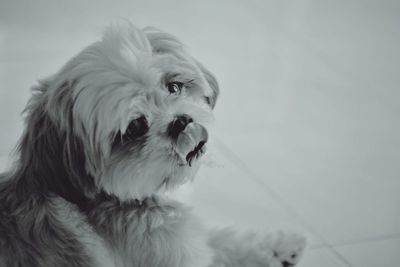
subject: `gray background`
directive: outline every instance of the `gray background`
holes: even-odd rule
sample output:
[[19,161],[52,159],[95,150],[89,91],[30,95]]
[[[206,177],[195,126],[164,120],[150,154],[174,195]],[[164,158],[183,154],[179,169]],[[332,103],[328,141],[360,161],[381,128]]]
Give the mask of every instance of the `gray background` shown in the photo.
[[292,228],[306,233],[310,240],[310,247],[301,266],[312,267],[394,267],[400,264],[400,212],[398,206],[400,198],[400,74],[400,1],[319,1],[315,0],[281,1],[260,0],[236,1],[11,1],[1,0],[0,5],[0,162],[2,170],[9,164],[8,155],[21,132],[22,124],[20,114],[30,94],[29,89],[36,81],[57,71],[65,62],[82,48],[99,38],[104,27],[113,22],[127,18],[139,27],[153,25],[178,36],[187,46],[190,52],[208,67],[218,77],[222,93],[215,112],[217,120],[209,153],[193,187],[181,191],[185,198],[189,194],[199,214],[211,225],[231,224],[264,231],[277,228]]

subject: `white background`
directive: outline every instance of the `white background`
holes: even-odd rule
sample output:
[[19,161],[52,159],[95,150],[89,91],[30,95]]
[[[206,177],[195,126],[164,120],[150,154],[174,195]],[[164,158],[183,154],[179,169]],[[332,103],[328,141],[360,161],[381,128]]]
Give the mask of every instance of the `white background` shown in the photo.
[[244,228],[263,230],[279,228],[292,228],[306,233],[310,240],[310,246],[301,265],[305,267],[400,267],[400,87],[400,1],[354,1],[350,0],[322,1],[313,0],[281,1],[260,0],[234,1],[50,1],[10,1],[0,0],[0,163],[3,170],[9,163],[8,155],[19,137],[22,127],[21,112],[30,94],[29,88],[39,79],[52,74],[83,47],[98,39],[102,31],[110,22],[127,19],[139,26],[153,25],[178,36],[187,46],[190,52],[208,67],[219,79],[221,95],[215,111],[217,121],[209,153],[192,189],[193,203],[202,217],[212,225],[232,224]]

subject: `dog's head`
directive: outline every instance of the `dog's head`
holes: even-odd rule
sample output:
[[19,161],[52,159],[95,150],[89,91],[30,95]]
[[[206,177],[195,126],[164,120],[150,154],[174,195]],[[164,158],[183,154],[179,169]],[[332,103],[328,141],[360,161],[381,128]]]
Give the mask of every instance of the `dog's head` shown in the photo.
[[[73,168],[78,164],[83,164],[84,171],[92,178],[97,187],[122,199],[141,199],[163,188],[170,188],[180,184],[193,177],[198,167],[200,157],[204,154],[208,137],[208,126],[213,119],[212,113],[219,90],[216,80],[212,74],[186,52],[182,44],[173,36],[152,28],[138,29],[131,25],[109,27],[101,41],[92,44],[67,63],[57,74],[42,83],[38,92],[27,112],[37,112],[38,107],[49,119],[48,124],[52,124],[58,137],[64,136],[60,139],[52,138],[64,144],[46,143],[50,146],[61,147],[64,165],[71,173],[76,172]],[[87,179],[78,173],[79,179]]]

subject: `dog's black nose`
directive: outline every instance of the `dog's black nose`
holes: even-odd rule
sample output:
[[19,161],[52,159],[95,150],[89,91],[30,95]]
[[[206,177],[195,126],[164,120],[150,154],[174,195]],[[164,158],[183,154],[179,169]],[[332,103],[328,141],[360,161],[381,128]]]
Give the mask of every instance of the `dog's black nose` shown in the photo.
[[176,117],[175,120],[170,123],[167,130],[168,135],[173,138],[176,139],[178,136],[185,128],[189,123],[193,122],[193,120],[190,116],[186,115],[180,115]]

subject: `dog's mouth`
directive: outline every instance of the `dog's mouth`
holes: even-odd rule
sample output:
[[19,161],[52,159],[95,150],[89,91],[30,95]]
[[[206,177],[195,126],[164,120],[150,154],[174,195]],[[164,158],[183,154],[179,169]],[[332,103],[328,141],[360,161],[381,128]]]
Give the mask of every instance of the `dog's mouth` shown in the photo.
[[200,141],[198,145],[193,149],[195,150],[190,151],[186,156],[186,161],[190,167],[193,160],[198,158],[204,154],[205,152],[204,146],[206,142],[207,141]]
[[194,161],[198,159],[205,153],[206,149],[206,145],[208,138],[208,134],[206,129],[202,125],[195,123],[189,123],[185,128],[178,136],[175,145],[175,151],[179,157],[183,165],[187,165],[191,166]]

